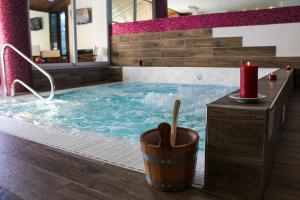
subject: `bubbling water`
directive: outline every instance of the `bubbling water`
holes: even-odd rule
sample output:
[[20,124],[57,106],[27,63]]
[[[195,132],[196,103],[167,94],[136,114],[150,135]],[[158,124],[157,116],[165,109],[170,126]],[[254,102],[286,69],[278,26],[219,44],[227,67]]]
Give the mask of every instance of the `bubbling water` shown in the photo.
[[204,148],[205,127],[206,115],[206,104],[223,96],[233,91],[238,88],[213,85],[190,85],[168,84],[118,83],[91,88],[78,90],[57,95],[55,100],[50,102],[19,100],[4,100],[0,101],[0,114],[29,121],[41,126],[54,127],[61,126],[76,131],[80,131],[93,132],[108,136],[122,137],[137,141],[141,133],[149,129],[157,127],[159,123],[165,121],[170,123],[172,119],[172,113],[173,105],[176,99],[181,99],[181,106],[179,116],[178,125],[196,130],[200,135],[200,150]]

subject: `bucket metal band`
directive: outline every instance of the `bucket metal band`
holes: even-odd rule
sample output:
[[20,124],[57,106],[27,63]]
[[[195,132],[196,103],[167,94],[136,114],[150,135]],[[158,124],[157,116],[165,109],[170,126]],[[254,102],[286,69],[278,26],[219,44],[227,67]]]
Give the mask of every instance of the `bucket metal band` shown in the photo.
[[146,176],[147,183],[150,185],[156,187],[154,188],[158,188],[163,191],[176,191],[185,189],[191,185],[194,181],[194,177],[191,178],[191,179],[176,183],[171,183],[163,182],[151,179],[150,177]]
[[151,156],[148,155],[143,152],[142,151],[143,157],[143,159],[152,163],[162,165],[174,165],[183,164],[191,161],[196,159],[197,157],[197,155],[198,149],[192,154],[188,155],[184,157],[178,158],[166,158],[162,159]]

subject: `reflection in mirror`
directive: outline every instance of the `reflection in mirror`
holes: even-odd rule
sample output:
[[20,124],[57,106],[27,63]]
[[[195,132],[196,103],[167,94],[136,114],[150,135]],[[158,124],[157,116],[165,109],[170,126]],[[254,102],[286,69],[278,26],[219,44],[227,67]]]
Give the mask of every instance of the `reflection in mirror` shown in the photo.
[[114,23],[118,23],[131,22],[136,21],[149,20],[153,19],[153,9],[152,0],[112,0],[112,22]]
[[136,3],[136,21],[140,21],[152,19],[153,18],[152,1],[153,0],[137,0]]
[[134,21],[134,1],[132,0],[112,0],[112,22],[115,23],[119,23],[130,22]]
[[[238,11],[255,10],[270,8],[293,6],[300,5],[300,0],[238,0],[240,1],[234,0],[211,1],[203,0],[168,0],[169,17],[173,17],[189,15],[196,15],[216,13],[222,13]],[[171,14],[170,11],[174,11]]]
[[77,46],[78,62],[108,62],[108,53],[107,55],[108,47],[108,32],[106,6],[106,1],[102,0],[76,0],[76,19],[77,41]]
[[[118,23],[139,21],[148,20],[161,17],[160,13],[168,13],[168,17],[176,17],[193,15],[197,15],[217,13],[222,13],[240,11],[254,10],[265,9],[271,9],[279,7],[297,6],[300,5],[300,1],[298,0],[232,0],[210,0],[212,1],[204,0],[112,0],[112,15],[113,23]],[[156,13],[156,18],[155,16],[151,13]],[[165,4],[169,5],[166,8]],[[155,7],[155,10],[151,9]]]
[[70,62],[69,34],[68,9],[71,5],[70,6],[71,0],[57,0],[52,2],[47,0],[30,0],[30,14],[31,36],[32,52],[33,60],[37,63],[66,63]]

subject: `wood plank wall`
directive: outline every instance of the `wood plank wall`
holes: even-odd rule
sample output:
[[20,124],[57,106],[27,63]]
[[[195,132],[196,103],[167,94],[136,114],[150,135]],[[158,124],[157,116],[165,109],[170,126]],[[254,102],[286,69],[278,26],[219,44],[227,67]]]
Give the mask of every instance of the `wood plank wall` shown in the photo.
[[293,89],[293,82],[294,72],[282,69],[277,72],[278,76],[278,80],[272,83],[265,77],[259,81],[259,93],[267,95],[267,98],[256,104],[238,104],[226,96],[208,105],[207,112],[206,153],[205,184],[205,190],[215,194],[222,195],[230,199],[263,199],[270,176],[277,151],[280,138],[282,132],[285,110],[291,93]]
[[165,32],[143,33],[127,35],[113,35],[111,38],[112,43],[111,45],[112,65],[121,66],[139,66],[139,60],[142,60],[144,66],[165,66],[170,67],[174,66],[199,67],[238,67],[249,60],[253,63],[265,67],[283,67],[287,65],[300,66],[300,57],[275,57],[276,53],[276,46],[270,46],[242,47],[242,37],[212,38],[212,29],[196,29],[194,30],[173,31]]
[[[56,89],[63,89],[67,88],[78,87],[93,84],[105,83],[110,82],[117,82],[122,81],[122,69],[118,67],[87,67],[83,68],[75,68],[57,69],[53,69],[47,70],[53,77],[56,85]],[[37,70],[33,70],[33,80],[34,78],[33,84],[34,88],[41,91],[49,91],[50,85],[48,79]]]

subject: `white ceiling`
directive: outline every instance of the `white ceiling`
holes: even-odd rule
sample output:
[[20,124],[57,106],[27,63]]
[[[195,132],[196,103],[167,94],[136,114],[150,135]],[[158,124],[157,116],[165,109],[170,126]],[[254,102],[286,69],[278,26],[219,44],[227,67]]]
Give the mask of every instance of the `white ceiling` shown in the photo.
[[[168,6],[172,9],[182,13],[189,13],[193,10],[195,14],[208,13],[213,13],[233,11],[252,10],[273,7],[280,7],[300,5],[300,0],[168,0]],[[192,6],[193,8],[189,8]]]

